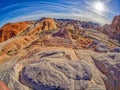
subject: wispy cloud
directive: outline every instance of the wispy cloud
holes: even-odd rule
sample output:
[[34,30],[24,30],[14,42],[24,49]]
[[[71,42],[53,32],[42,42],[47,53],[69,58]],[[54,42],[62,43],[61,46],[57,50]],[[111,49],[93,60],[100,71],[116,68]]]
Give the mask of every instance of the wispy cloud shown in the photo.
[[[107,14],[104,13],[115,13],[111,11],[108,8],[107,10],[103,12],[99,12],[94,9],[93,10],[92,3],[96,0],[76,0],[76,2],[73,0],[60,0],[59,3],[47,2],[40,1],[38,2],[30,2],[20,3],[6,7],[0,10],[0,15],[1,13],[0,20],[0,26],[1,26],[6,23],[11,22],[23,21],[30,20],[40,19],[42,17],[48,17],[59,18],[63,18],[76,19],[80,20],[93,21],[102,24],[108,23],[111,21],[107,18]],[[108,2],[111,0],[106,0],[106,2]],[[80,2],[82,1],[82,3]]]

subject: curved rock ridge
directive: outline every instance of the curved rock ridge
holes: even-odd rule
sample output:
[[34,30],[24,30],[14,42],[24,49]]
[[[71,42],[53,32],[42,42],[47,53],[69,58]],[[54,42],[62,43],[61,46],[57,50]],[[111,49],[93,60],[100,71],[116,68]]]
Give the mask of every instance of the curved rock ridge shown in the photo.
[[87,88],[88,87],[88,83],[91,79],[92,78],[92,74],[90,69],[88,65],[80,61],[69,61],[59,60],[51,59],[53,60],[48,59],[44,59],[39,61],[38,61],[34,63],[28,65],[24,67],[21,73],[20,79],[22,83],[23,83],[29,87],[36,90],[74,90],[78,89],[79,90],[83,90]]

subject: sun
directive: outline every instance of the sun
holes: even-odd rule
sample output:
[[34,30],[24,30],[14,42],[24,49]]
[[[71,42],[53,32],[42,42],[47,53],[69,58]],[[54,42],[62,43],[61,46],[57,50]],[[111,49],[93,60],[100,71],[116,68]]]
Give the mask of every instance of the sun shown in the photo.
[[104,9],[104,4],[101,2],[95,2],[93,8],[96,10],[100,12],[104,11],[105,7]]

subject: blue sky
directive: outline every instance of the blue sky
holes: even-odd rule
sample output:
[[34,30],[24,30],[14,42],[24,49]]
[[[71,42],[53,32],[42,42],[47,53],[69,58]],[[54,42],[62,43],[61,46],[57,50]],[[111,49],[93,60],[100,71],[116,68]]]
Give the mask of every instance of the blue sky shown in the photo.
[[[0,0],[0,26],[4,25],[6,23],[10,22],[14,22],[30,20],[36,20],[41,18],[42,17],[46,17],[71,19],[83,20],[87,21],[91,21],[96,22],[102,24],[108,23],[109,24],[115,15],[119,15],[120,13],[120,0]],[[99,10],[100,7],[97,7],[96,4],[98,2],[102,3],[103,7],[102,10]]]

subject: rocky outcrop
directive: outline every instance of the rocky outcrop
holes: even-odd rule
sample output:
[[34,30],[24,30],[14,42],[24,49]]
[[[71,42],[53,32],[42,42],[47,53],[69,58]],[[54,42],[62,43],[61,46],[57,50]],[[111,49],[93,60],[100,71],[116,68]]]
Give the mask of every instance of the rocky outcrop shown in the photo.
[[93,28],[95,29],[101,26],[97,23],[89,22],[77,20],[67,19],[57,19],[55,20],[57,23],[57,27],[61,28],[62,27],[66,28],[68,30],[72,30],[70,29],[75,30],[79,30],[83,28],[88,28],[86,29]]
[[101,27],[100,31],[104,32],[105,33],[109,36],[109,38],[115,39],[119,41],[120,41],[120,15],[116,16],[113,18],[113,19],[111,24],[109,25],[107,25],[107,24],[102,27]]
[[111,27],[117,31],[120,32],[120,15],[116,16],[113,18],[112,24],[111,22]]
[[[119,90],[120,88],[119,65],[120,61],[119,46],[117,40],[109,39],[108,29],[105,34],[99,31],[93,29],[92,23],[83,22],[76,20],[55,20],[51,18],[43,18],[36,21],[28,22],[28,26],[24,26],[24,30],[18,24],[19,28],[13,27],[17,32],[13,39],[12,36],[7,38],[7,41],[0,43],[0,80],[4,82],[8,86],[10,90],[57,90],[113,90]],[[111,26],[106,24],[106,28],[109,26],[109,30]],[[6,35],[0,32],[2,37]],[[7,31],[7,26],[3,29]],[[114,28],[110,31],[114,32]],[[10,26],[11,30],[12,28],[11,24]],[[113,36],[113,33],[109,34]],[[20,29],[20,32],[17,31]]]
[[[9,88],[10,89],[4,89],[7,90],[30,90],[29,87],[26,86],[22,84],[19,80],[19,76],[21,69],[22,71],[23,65],[21,64],[15,64],[17,65],[13,65],[11,68],[11,66],[5,71],[1,73],[0,71],[0,80],[4,81]],[[1,87],[0,89],[1,90]]]
[[42,24],[42,26],[41,30],[48,30],[57,29],[56,22],[55,23],[54,19],[50,18],[43,18],[40,20]]
[[57,37],[66,38],[70,38],[69,32],[65,29],[62,29],[57,32],[53,34],[53,37]]
[[[34,46],[34,49],[31,47],[27,49],[25,49],[21,52],[18,53],[20,54],[15,55],[8,60],[7,62],[2,62],[4,63],[0,64],[0,80],[4,81],[8,86],[10,89],[11,90],[21,90],[29,90],[29,87],[31,87],[31,89],[30,90],[34,90],[34,88],[45,88],[43,89],[47,88],[49,90],[52,88],[57,88],[59,89],[64,88],[64,90],[74,90],[74,88],[80,89],[84,89],[85,88],[89,90],[93,89],[93,90],[97,89],[98,90],[106,90],[99,71],[98,70],[95,66],[89,54],[93,54],[95,54],[93,52],[85,50],[90,53],[85,53],[83,50],[80,50],[76,52],[72,49],[70,48],[50,47],[46,47],[42,48]],[[42,73],[42,77],[40,73],[40,71]],[[44,80],[41,78],[45,78]],[[40,85],[42,82],[42,86]],[[30,75],[31,79],[29,77]],[[53,80],[53,82],[50,81]],[[30,69],[30,73],[29,71]]]
[[[28,48],[23,50],[23,51],[12,57],[5,63],[0,64],[1,69],[0,70],[0,80],[4,81],[8,86],[11,90],[16,90],[15,87],[18,90],[29,90],[29,87],[33,88],[31,90],[39,88],[38,90],[41,88],[45,90],[49,90],[54,88],[68,90],[76,90],[73,88],[80,88],[80,90],[86,88],[84,89],[93,90],[107,90],[108,86],[105,87],[103,80],[103,77],[106,81],[106,77],[105,79],[104,74],[102,76],[101,73],[102,71],[97,69],[98,65],[102,65],[100,63],[97,65],[96,63],[98,59],[99,61],[99,56],[104,54],[106,53],[98,53],[94,52],[91,50],[75,50],[68,48],[63,48],[55,47],[57,48],[51,47],[41,47],[34,46],[34,50],[32,46]],[[106,62],[110,63],[114,62],[109,58],[115,58],[113,57],[115,56],[110,56]],[[118,64],[117,60],[119,60],[119,58],[117,55],[119,55],[119,53],[117,54],[117,52],[115,57],[118,58],[118,59],[115,60],[116,62],[115,66],[116,65]],[[91,55],[94,56],[94,61],[93,63],[93,58],[92,60]],[[110,74],[105,74],[107,78],[107,75],[110,76],[108,75]],[[107,57],[103,57],[104,60]],[[105,69],[103,66],[99,66],[102,68],[103,67]],[[95,61],[96,67],[94,64]],[[107,70],[110,70],[108,67]],[[119,69],[118,67],[118,71],[119,73]],[[113,87],[114,89],[112,90],[115,90],[115,88]],[[95,57],[96,55],[97,59]],[[117,74],[116,77],[118,77]],[[110,82],[113,83],[113,81]],[[109,80],[111,77],[108,79]],[[107,83],[110,81],[106,82]],[[20,75],[20,79],[19,77]]]
[[110,50],[113,52],[120,52],[120,47],[116,47]]
[[95,50],[95,51],[100,52],[108,52],[109,50],[109,49],[105,43],[100,43],[96,45]]
[[53,60],[48,59],[44,59],[44,60],[37,61],[36,63],[29,64],[28,66],[24,67],[21,73],[21,82],[30,87],[33,89],[38,90],[54,90],[58,89],[59,90],[75,90],[77,89],[82,90],[87,88],[88,86],[88,80],[89,82],[92,76],[89,66],[84,63],[80,61],[69,61],[59,60],[51,59]]
[[91,70],[92,76],[90,83],[89,81],[89,88],[86,90],[107,90],[103,80],[103,76],[96,66],[95,65],[95,64],[92,57],[90,56],[97,56],[102,55],[102,53],[98,53],[94,52],[91,50],[83,50],[77,49],[79,50],[75,50],[76,54],[80,60],[87,64],[87,66],[88,64]]
[[20,22],[16,23],[10,23],[6,24],[1,28],[0,29],[0,42],[6,41],[7,40],[13,37],[15,37],[15,36],[20,34],[20,33],[28,28],[29,28],[29,27],[31,24],[31,22]]
[[113,36],[113,38],[117,39],[117,41],[118,39],[120,43],[120,15],[117,16],[115,16],[111,24],[111,28],[114,29]]
[[6,85],[6,84],[1,81],[0,82],[0,90],[10,90]]
[[107,54],[97,57],[94,58],[94,61],[96,65],[99,69],[105,76],[104,75],[104,80],[106,87],[107,90],[120,90],[120,85],[119,87],[120,83],[120,74],[119,76],[120,72],[120,54],[118,53],[109,53],[111,54]]
[[37,34],[42,30],[48,30],[57,29],[56,24],[54,20],[55,19],[49,18],[43,18],[37,21],[35,21],[31,22],[33,21],[27,22],[28,21],[24,22],[13,23],[9,23],[3,26],[0,30],[0,42],[6,41],[7,40],[11,38],[16,36],[17,35],[25,35],[29,33],[31,33],[33,36],[33,34]]

